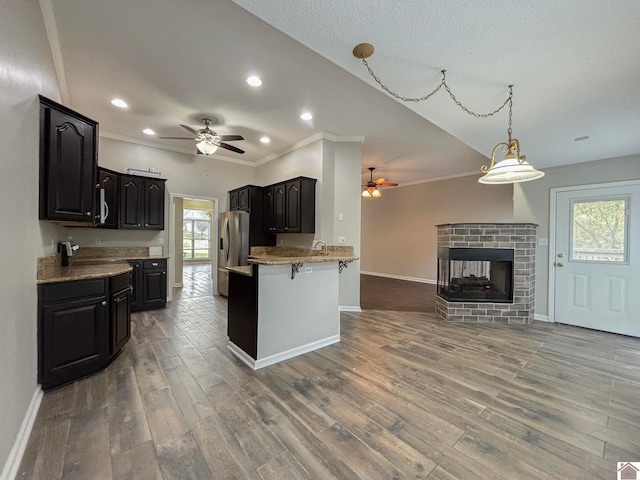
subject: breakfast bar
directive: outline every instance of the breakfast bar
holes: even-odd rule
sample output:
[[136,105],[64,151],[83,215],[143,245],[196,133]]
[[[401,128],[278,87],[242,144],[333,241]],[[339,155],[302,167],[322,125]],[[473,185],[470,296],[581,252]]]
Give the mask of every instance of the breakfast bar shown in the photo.
[[297,249],[277,247],[256,247],[251,250],[248,266],[229,267],[228,325],[229,349],[240,359],[254,370],[338,342],[340,338],[339,294],[338,290],[340,271],[356,260],[351,247],[330,247],[325,252],[306,249]]

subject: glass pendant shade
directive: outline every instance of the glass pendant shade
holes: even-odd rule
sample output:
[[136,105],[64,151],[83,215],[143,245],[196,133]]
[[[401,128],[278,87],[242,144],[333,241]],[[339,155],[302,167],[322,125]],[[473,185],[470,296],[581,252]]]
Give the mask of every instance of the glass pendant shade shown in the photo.
[[484,184],[505,184],[523,182],[534,180],[544,176],[544,172],[539,171],[524,160],[519,161],[512,155],[507,154],[504,160],[500,161],[487,171],[485,175],[481,177],[478,181]]
[[365,198],[371,198],[371,195],[367,189],[366,189],[362,192],[361,196]]
[[214,153],[217,149],[217,145],[214,144],[205,140],[203,140],[196,144],[196,145],[199,151],[206,155],[210,155]]
[[371,194],[372,197],[381,197],[381,194],[379,190],[375,188]]

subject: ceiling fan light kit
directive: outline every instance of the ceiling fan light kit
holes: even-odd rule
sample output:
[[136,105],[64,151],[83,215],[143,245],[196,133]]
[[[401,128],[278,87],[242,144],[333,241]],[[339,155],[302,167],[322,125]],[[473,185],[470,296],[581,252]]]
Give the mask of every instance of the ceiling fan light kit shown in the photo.
[[201,153],[206,155],[210,155],[217,151],[219,147],[242,155],[245,151],[223,142],[230,141],[245,140],[241,135],[219,135],[208,127],[213,122],[207,118],[203,118],[201,122],[206,126],[202,129],[196,130],[186,125],[179,125],[194,135],[196,137],[157,137],[160,139],[175,139],[196,141],[197,153]]
[[379,186],[389,186],[394,187],[399,185],[397,183],[393,183],[387,182],[385,178],[380,178],[374,181],[372,176],[375,169],[375,167],[368,167],[370,174],[370,180],[363,184],[363,191],[361,195],[362,197],[371,199],[381,197],[381,193],[378,189]]
[[[534,180],[543,177],[544,173],[537,170],[525,160],[525,155],[521,154],[518,140],[512,137],[512,119],[513,85],[509,85],[509,94],[505,101],[494,111],[486,113],[478,113],[474,112],[460,102],[446,83],[446,70],[442,70],[442,79],[439,85],[432,91],[425,96],[412,98],[401,96],[389,89],[375,74],[366,60],[374,53],[374,47],[366,42],[355,46],[352,52],[355,57],[361,60],[371,76],[378,85],[395,99],[405,102],[418,102],[427,100],[436,93],[443,88],[454,102],[466,113],[476,118],[488,118],[498,113],[507,105],[509,114],[508,141],[499,143],[493,148],[490,164],[481,167],[481,171],[485,174],[478,181],[485,184],[505,184],[522,182]],[[504,159],[496,163],[495,153],[500,148],[507,152]]]

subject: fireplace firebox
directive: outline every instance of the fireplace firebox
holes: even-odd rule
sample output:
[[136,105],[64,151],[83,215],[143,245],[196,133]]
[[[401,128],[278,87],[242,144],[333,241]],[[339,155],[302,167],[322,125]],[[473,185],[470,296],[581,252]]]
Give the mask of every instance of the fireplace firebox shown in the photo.
[[438,247],[438,264],[437,295],[450,302],[505,303],[513,303],[514,280],[513,276],[514,250],[502,248],[460,248]]

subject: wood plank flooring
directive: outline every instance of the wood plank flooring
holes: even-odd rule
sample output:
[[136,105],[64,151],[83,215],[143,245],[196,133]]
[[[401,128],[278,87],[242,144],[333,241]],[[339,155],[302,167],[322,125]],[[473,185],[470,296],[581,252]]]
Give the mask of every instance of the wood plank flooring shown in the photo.
[[539,322],[526,326],[446,323],[425,312],[369,310],[358,313],[342,313],[342,342],[253,373],[226,349],[226,300],[188,289],[186,295],[177,294],[167,309],[133,314],[133,336],[118,359],[105,372],[45,394],[17,479],[24,479],[356,479],[539,479],[616,478],[616,461],[640,461],[640,339]]

